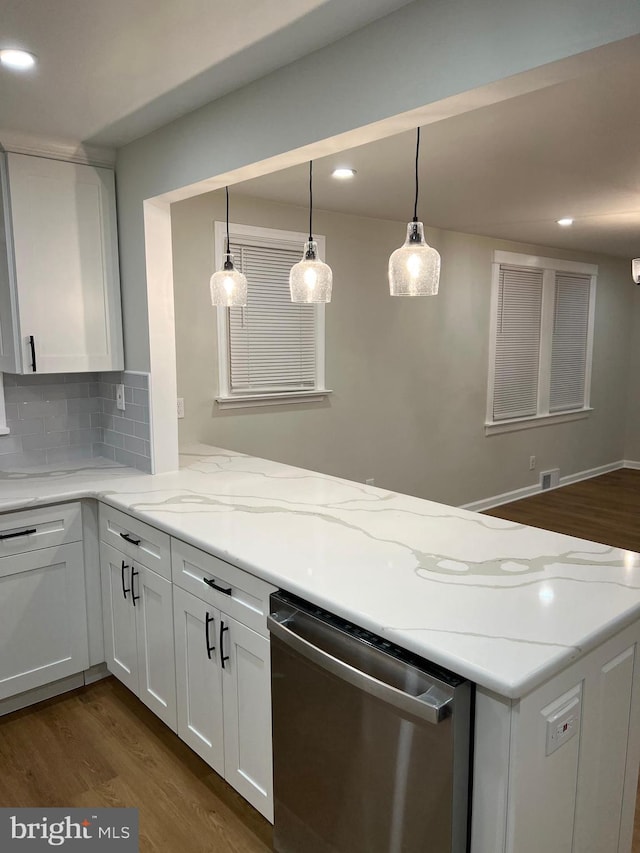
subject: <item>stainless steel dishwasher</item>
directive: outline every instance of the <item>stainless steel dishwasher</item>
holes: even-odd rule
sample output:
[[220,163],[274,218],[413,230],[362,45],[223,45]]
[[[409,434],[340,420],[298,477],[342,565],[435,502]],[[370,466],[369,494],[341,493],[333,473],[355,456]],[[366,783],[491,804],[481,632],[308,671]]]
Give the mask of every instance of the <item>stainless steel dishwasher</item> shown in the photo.
[[269,622],[271,641],[275,817],[274,848],[279,853],[464,853],[468,848],[468,807],[472,689],[470,683],[423,660],[364,630],[285,592],[272,594]]

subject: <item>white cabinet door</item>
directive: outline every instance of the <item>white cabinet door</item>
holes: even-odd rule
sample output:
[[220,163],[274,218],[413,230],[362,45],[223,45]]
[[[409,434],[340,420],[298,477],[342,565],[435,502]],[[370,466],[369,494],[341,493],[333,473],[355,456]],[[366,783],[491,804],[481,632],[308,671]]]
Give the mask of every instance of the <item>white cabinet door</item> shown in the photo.
[[169,726],[176,731],[176,700],[172,589],[171,582],[102,541],[100,550],[105,656],[108,669],[117,677]]
[[52,548],[47,548],[0,559],[0,700],[84,670],[88,667],[88,648],[84,572],[82,542]]
[[136,612],[132,606],[131,591],[131,561],[123,554],[101,542],[100,552],[105,658],[108,669],[132,691],[138,694],[138,667],[136,621]]
[[[59,373],[123,369],[123,360],[115,208],[114,176],[111,170],[18,154],[7,154],[10,203],[10,230],[13,241],[13,264],[9,264],[17,297],[18,310],[14,325],[17,330],[17,372]],[[29,344],[32,335],[34,351]]]
[[223,634],[218,653],[225,666],[222,672],[224,708],[225,778],[232,786],[269,820],[273,822],[271,696],[270,667],[270,645],[268,640],[222,612]]
[[132,567],[132,609],[136,622],[139,683],[138,688],[139,698],[165,722],[175,732],[177,728],[176,713],[176,692],[172,592],[172,582],[133,560]]
[[220,612],[207,603],[174,585],[174,608],[178,735],[220,775],[224,777],[224,757],[222,680],[218,652],[220,623]]

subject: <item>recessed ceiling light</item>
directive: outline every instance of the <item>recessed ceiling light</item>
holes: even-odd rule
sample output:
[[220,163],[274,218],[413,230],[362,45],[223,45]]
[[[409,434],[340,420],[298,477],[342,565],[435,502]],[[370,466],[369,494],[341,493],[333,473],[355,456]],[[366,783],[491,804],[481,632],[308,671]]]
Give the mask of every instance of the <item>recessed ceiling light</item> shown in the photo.
[[557,219],[557,224],[564,227],[570,226],[574,223],[574,219],[569,217],[565,217],[558,220]]
[[355,176],[357,170],[350,168],[339,167],[333,170],[332,177],[339,179],[349,179]]
[[27,70],[33,67],[36,61],[36,57],[32,54],[26,51],[19,49],[0,49],[0,62],[2,65],[15,70]]

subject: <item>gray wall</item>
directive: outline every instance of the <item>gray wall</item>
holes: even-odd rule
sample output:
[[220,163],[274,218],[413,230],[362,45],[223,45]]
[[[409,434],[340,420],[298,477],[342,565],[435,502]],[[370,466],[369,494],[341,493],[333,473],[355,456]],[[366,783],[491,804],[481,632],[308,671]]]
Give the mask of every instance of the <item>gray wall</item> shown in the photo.
[[[178,392],[185,400],[186,418],[179,421],[181,444],[202,441],[360,481],[373,476],[378,486],[458,505],[538,482],[539,471],[560,466],[562,476],[623,459],[632,298],[636,295],[629,278],[629,262],[607,257],[569,253],[444,231],[430,231],[427,238],[443,255],[440,294],[434,299],[403,300],[390,298],[385,274],[389,255],[404,239],[406,224],[317,212],[314,229],[327,237],[327,259],[334,271],[334,297],[326,309],[326,381],[334,392],[326,403],[219,411],[212,400],[217,392],[216,314],[209,301],[208,280],[213,268],[213,221],[224,217],[223,194],[212,193],[172,205]],[[592,391],[593,414],[587,420],[485,437],[483,426],[485,421],[492,253],[497,248],[586,261],[599,264]],[[234,194],[233,222],[303,231],[307,211]],[[537,471],[528,471],[529,455],[537,456]]]
[[633,322],[633,332],[630,344],[629,364],[628,400],[626,427],[625,459],[640,463],[640,287],[632,285],[629,269],[629,280],[630,286],[633,291],[632,302]]
[[[143,200],[338,134],[462,93],[640,32],[640,6],[636,0],[612,0],[607,5],[599,0],[490,0],[482,3],[472,0],[417,0],[393,14],[242,89],[184,117],[119,150],[117,163],[119,227],[126,365],[129,370],[149,370],[143,216]],[[468,110],[479,104],[469,97]]]

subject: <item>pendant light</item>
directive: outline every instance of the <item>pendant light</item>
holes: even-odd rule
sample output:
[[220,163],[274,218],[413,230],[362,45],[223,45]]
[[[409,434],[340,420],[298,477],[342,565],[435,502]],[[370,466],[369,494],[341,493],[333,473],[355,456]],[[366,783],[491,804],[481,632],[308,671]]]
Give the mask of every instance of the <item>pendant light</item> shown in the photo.
[[332,279],[332,273],[331,268],[319,259],[317,242],[313,240],[312,221],[312,160],[309,164],[309,240],[304,244],[303,259],[291,268],[289,279],[291,296],[291,301],[295,303],[327,303],[331,301]]
[[245,307],[247,303],[247,279],[242,273],[234,268],[233,256],[230,252],[229,225],[229,194],[228,187],[226,187],[226,245],[225,260],[222,269],[211,275],[210,284],[212,305],[226,307]]
[[418,166],[420,139],[420,128],[417,128],[416,156],[415,161],[415,196],[413,220],[407,225],[407,235],[404,245],[393,252],[389,259],[388,274],[391,296],[411,296],[436,295],[438,291],[440,268],[440,254],[425,242],[423,223],[418,221],[417,214],[419,181],[418,176]]

